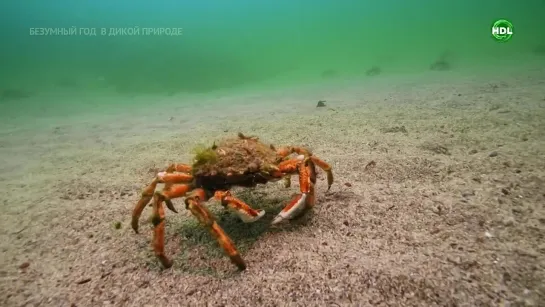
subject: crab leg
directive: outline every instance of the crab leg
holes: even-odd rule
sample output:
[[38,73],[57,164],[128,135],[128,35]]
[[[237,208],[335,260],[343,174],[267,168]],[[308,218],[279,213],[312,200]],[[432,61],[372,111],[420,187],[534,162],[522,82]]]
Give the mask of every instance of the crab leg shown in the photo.
[[251,207],[247,204],[241,200],[231,195],[230,191],[216,191],[214,195],[214,199],[220,200],[223,206],[228,208],[235,212],[244,223],[250,223],[254,222],[258,220],[265,215],[265,210],[256,210]]
[[164,183],[165,185],[163,193],[170,191],[175,195],[166,198],[166,203],[168,208],[173,211],[176,212],[176,211],[169,199],[183,196],[188,191],[186,190],[181,196],[175,196],[181,193],[181,187],[172,188],[179,183],[190,183],[193,179],[192,175],[181,173],[172,173],[179,169],[183,170],[188,166],[181,164],[173,164],[168,167],[166,171],[158,173],[151,183],[143,191],[140,199],[133,210],[131,227],[138,233],[138,221],[144,208],[149,204],[159,183]]
[[178,172],[191,173],[192,171],[192,167],[190,165],[179,163],[171,165],[177,173]]
[[[164,201],[169,209],[174,210],[170,199],[175,198],[182,197],[193,188],[189,185],[177,185],[170,187],[167,191],[166,187],[162,192],[155,192],[153,199],[153,213],[151,221],[154,226],[154,232],[153,245],[155,253],[164,268],[170,268],[172,265],[172,261],[168,259],[164,253],[165,214],[163,204]],[[133,218],[133,227],[137,231],[138,225],[138,221],[136,218],[136,224]]]
[[283,147],[278,149],[277,152],[281,157],[287,157],[291,154],[293,153],[297,153],[299,155],[309,156],[312,155],[309,151],[305,149],[300,147],[295,147],[290,146],[286,147]]
[[201,202],[206,200],[206,196],[204,190],[200,189],[196,189],[185,200],[187,209],[197,218],[202,225],[206,227],[217,240],[219,244],[224,250],[234,264],[241,270],[246,270],[246,264],[238,252],[233,242],[216,221],[211,213]]
[[[153,231],[154,235],[153,240],[153,244],[154,252],[164,268],[168,268],[172,266],[172,261],[168,259],[164,253],[165,213],[163,205],[163,201],[171,210],[173,209],[171,199],[185,196],[188,191],[192,189],[191,185],[183,184],[185,185],[174,185],[159,192],[155,192],[153,198],[153,212],[151,220],[154,227]],[[138,218],[133,215],[132,225],[133,229],[138,233]]]
[[167,207],[172,211],[176,213],[178,213],[178,212],[175,208],[171,200],[177,198],[183,197],[184,196],[195,187],[189,184],[184,184],[182,185],[174,185],[168,188],[169,189],[165,188],[163,191],[159,192],[155,192],[160,194],[163,198]]
[[333,183],[334,179],[331,167],[329,164],[315,156],[310,156],[310,158],[314,164],[321,168],[325,173],[326,171],[328,186],[328,191]]
[[156,256],[162,264],[164,268],[170,268],[172,265],[172,261],[168,259],[164,253],[165,222],[165,214],[163,204],[163,199],[160,194],[156,193],[154,196],[153,209],[152,222],[154,226],[154,230],[153,245]]
[[305,160],[301,161],[299,156],[298,158],[300,159],[288,160],[280,164],[279,167],[282,172],[289,173],[294,172],[293,167],[295,166],[299,174],[299,184],[301,193],[294,196],[294,197],[275,218],[272,222],[272,224],[276,224],[282,221],[291,219],[297,216],[314,205],[314,184],[312,178],[312,174],[314,167],[312,160],[308,158],[302,158]]
[[138,221],[144,208],[145,208],[152,198],[154,194],[154,192],[159,182],[158,181],[156,177],[151,183],[151,184],[144,189],[141,195],[140,199],[136,205],[133,210],[132,217],[132,224],[131,222],[132,227],[137,234],[138,232]]
[[[290,147],[284,147],[277,150],[278,155],[284,158],[288,157],[290,154],[295,153],[299,155],[303,155],[305,157],[309,157],[315,165],[319,166],[324,172],[326,172],[328,184],[328,190],[329,190],[334,180],[333,174],[330,165],[324,161],[319,158],[315,156],[308,150],[301,147],[294,147],[288,146]],[[286,186],[289,186],[289,183],[286,182]]]

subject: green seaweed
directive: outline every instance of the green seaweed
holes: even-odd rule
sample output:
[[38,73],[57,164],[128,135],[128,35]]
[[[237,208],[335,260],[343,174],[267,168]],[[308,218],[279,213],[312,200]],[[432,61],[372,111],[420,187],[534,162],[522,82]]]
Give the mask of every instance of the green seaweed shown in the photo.
[[193,149],[193,153],[195,154],[193,166],[199,166],[204,165],[208,163],[213,163],[217,161],[217,155],[214,149],[203,145],[199,145]]

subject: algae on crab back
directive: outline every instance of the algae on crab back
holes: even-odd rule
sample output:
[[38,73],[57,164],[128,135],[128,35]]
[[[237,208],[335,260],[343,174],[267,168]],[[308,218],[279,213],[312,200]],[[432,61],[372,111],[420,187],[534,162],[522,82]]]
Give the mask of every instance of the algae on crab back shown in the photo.
[[198,145],[193,149],[193,153],[195,154],[193,161],[193,166],[200,166],[204,165],[208,163],[213,163],[217,161],[217,154],[213,148],[205,146],[206,145]]

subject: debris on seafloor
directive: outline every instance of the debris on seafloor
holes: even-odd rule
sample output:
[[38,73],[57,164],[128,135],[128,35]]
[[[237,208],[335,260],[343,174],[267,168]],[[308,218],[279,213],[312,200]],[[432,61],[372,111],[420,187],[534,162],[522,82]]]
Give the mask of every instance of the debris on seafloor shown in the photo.
[[408,134],[408,132],[405,126],[403,125],[401,126],[397,126],[386,128],[381,129],[381,132],[386,133],[399,133]]
[[370,160],[372,161],[368,162],[364,168],[365,171],[366,169],[366,171],[376,166],[376,162],[374,160]]
[[333,78],[338,76],[338,72],[336,70],[332,69],[326,69],[328,70],[324,70],[321,74],[321,77],[325,79],[329,78]]
[[326,106],[325,102],[327,101],[324,100],[319,100],[316,106],[317,108],[320,107],[324,107]]
[[442,59],[440,59],[430,65],[430,70],[437,71],[445,71],[450,70],[451,66],[450,66],[449,62],[446,61]]
[[419,147],[427,151],[430,151],[436,154],[448,155],[452,155],[451,154],[448,148],[442,145],[428,142],[421,145]]
[[22,270],[26,269],[30,266],[30,262],[23,262],[23,263],[19,265],[19,268]]
[[445,52],[440,55],[438,59],[430,65],[430,70],[437,71],[446,71],[451,69],[452,68],[450,63],[447,58],[451,55],[447,52]]
[[378,75],[382,72],[381,68],[377,66],[374,66],[372,67],[366,71],[366,75],[369,76],[374,76]]

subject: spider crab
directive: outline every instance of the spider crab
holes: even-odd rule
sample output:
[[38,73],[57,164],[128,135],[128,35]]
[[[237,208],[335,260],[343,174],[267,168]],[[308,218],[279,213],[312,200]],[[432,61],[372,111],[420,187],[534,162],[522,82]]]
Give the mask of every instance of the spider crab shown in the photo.
[[[299,216],[315,205],[314,187],[316,180],[316,165],[327,173],[328,191],[334,181],[330,165],[312,154],[309,150],[301,147],[284,147],[276,150],[274,146],[264,144],[256,137],[249,137],[239,133],[237,138],[228,138],[209,148],[202,148],[196,153],[193,165],[181,164],[171,164],[165,171],[159,172],[153,180],[143,191],[140,199],[134,208],[132,215],[132,228],[138,234],[138,222],[143,209],[152,201],[153,212],[151,220],[153,225],[153,246],[155,254],[164,268],[172,267],[172,262],[164,253],[165,215],[164,205],[173,212],[177,212],[172,203],[172,199],[185,197],[185,206],[215,238],[234,264],[241,270],[246,269],[246,265],[229,236],[225,233],[209,210],[204,206],[204,202],[212,198],[219,200],[224,207],[231,210],[245,223],[254,222],[264,216],[266,211],[255,209],[232,195],[229,190],[233,187],[254,187],[258,184],[265,184],[270,181],[285,180],[285,186],[289,188],[291,175],[299,175],[300,193],[293,198],[272,221],[273,224]],[[158,188],[158,184],[165,184],[162,189]]]

